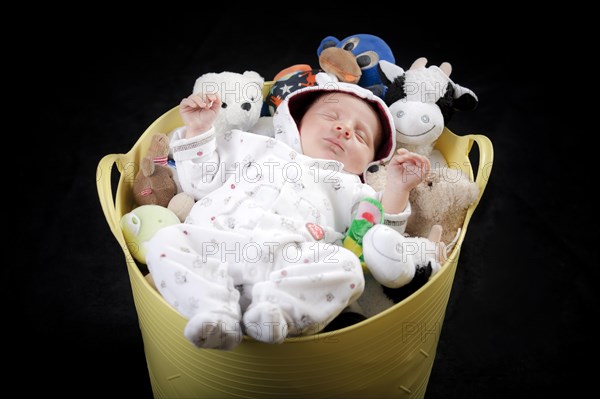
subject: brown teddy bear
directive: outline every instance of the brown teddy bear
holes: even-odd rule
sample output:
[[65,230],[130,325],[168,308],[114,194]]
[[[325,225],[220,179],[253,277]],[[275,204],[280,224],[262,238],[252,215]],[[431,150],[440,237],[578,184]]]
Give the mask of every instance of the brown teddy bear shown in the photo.
[[426,237],[434,225],[442,225],[442,234],[441,241],[448,244],[452,242],[456,236],[459,229],[463,225],[467,210],[476,200],[479,194],[479,189],[476,183],[472,182],[469,177],[460,170],[447,167],[433,168],[427,178],[411,191],[409,198],[412,209],[411,215],[408,220],[405,232],[411,236],[420,237]]
[[140,169],[133,183],[133,193],[134,199],[137,205],[158,205],[166,207],[177,192],[177,186],[173,177],[173,173],[167,164],[167,160],[169,149],[169,139],[165,134],[159,133],[155,133],[152,137],[149,149],[146,155],[142,160]]

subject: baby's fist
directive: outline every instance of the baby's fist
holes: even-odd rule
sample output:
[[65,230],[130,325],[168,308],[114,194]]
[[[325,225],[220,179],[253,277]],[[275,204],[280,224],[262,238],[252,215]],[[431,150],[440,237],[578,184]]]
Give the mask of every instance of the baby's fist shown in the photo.
[[182,100],[180,104],[180,114],[187,128],[186,133],[186,138],[191,138],[207,131],[211,128],[216,118],[221,107],[221,101],[218,94],[195,93]]
[[415,187],[427,177],[430,169],[430,163],[427,157],[416,153],[411,152],[403,148],[398,150],[395,156],[391,160],[388,166],[387,173],[387,179],[386,188],[390,185],[393,187],[401,187],[406,190],[410,190]]

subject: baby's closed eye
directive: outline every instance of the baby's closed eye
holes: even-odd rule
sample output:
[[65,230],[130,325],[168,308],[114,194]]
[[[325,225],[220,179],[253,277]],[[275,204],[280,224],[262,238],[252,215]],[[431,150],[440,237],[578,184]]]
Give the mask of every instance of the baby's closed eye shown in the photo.
[[359,129],[355,130],[355,134],[358,140],[362,143],[368,146],[374,145],[373,144],[373,138],[367,131]]
[[332,112],[325,112],[327,113],[322,113],[321,116],[328,120],[336,120],[338,119],[338,115]]

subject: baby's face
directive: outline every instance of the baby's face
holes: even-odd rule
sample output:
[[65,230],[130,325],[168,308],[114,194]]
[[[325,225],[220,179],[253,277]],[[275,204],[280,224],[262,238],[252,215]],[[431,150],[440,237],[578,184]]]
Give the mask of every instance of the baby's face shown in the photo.
[[344,163],[344,170],[356,174],[363,173],[368,164],[373,161],[376,151],[382,140],[382,126],[377,114],[366,102],[352,95],[338,92],[334,92],[320,97],[307,110],[300,123],[300,135],[303,153],[308,156],[315,158],[335,160]]

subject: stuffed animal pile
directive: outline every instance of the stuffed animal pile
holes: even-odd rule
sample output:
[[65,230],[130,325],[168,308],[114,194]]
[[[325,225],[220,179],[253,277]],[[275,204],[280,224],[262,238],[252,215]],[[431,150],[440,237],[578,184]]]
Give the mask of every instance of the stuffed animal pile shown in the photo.
[[[472,91],[453,82],[450,78],[452,69],[449,63],[428,66],[425,58],[417,59],[407,71],[395,64],[395,57],[386,42],[374,35],[358,34],[339,40],[331,35],[323,39],[317,49],[319,69],[303,63],[286,68],[276,75],[267,97],[263,98],[264,79],[255,71],[209,73],[202,75],[195,81],[193,92],[219,93],[222,100],[222,109],[215,123],[216,134],[226,135],[234,128],[274,137],[271,118],[277,107],[291,92],[317,83],[316,74],[324,71],[335,81],[352,82],[371,90],[386,102],[395,121],[397,148],[405,148],[429,157],[432,164],[431,175],[410,193],[412,213],[406,227],[406,241],[421,247],[435,248],[431,253],[416,253],[402,273],[393,276],[376,268],[378,256],[386,255],[368,248],[377,248],[377,240],[385,240],[386,226],[358,216],[346,235],[344,245],[358,255],[369,272],[366,276],[366,287],[362,296],[348,312],[342,314],[330,329],[354,323],[377,313],[408,296],[422,285],[439,270],[445,258],[439,251],[455,239],[463,223],[468,208],[479,196],[478,186],[460,170],[449,168],[443,156],[433,148],[453,113],[475,109],[479,100]],[[194,203],[194,199],[181,191],[177,183],[176,165],[169,167],[166,163],[169,152],[169,138],[162,133],[153,137],[134,184],[134,198],[137,205],[153,205],[149,208],[140,207],[123,216],[121,225],[137,261],[144,263],[143,243],[165,224],[184,222]],[[365,181],[378,190],[384,189],[386,164],[367,171]],[[383,212],[379,205],[372,203],[365,206],[374,214]]]
[[[406,233],[415,237],[425,237],[434,225],[439,225],[443,228],[442,242],[449,243],[455,238],[464,220],[468,207],[477,199],[479,192],[477,185],[468,178],[462,171],[448,167],[444,158],[434,147],[445,126],[455,111],[473,110],[477,106],[478,98],[472,91],[453,82],[449,77],[452,70],[450,63],[427,67],[427,58],[418,58],[406,72],[400,67],[386,61],[379,61],[379,72],[387,88],[384,99],[394,119],[397,148],[405,148],[429,157],[432,167],[430,176],[410,193],[410,201],[412,208],[411,216],[407,224]],[[377,190],[383,190],[386,173],[385,164],[366,172],[365,180]]]
[[320,72],[326,72],[331,76],[333,81],[353,83],[369,89],[377,94],[383,91],[381,79],[377,71],[379,61],[384,60],[394,64],[395,59],[391,49],[384,40],[376,36],[368,34],[356,34],[340,40],[332,36],[328,36],[322,40],[317,50],[317,54],[320,68],[313,68],[307,64],[299,64],[288,67],[278,73],[273,79],[274,83],[266,99],[270,115],[273,115],[279,104],[291,93],[303,87],[312,86],[316,84],[315,76]]
[[[129,250],[137,261],[145,264],[145,250],[144,245],[158,229],[176,222],[184,222],[195,202],[193,198],[182,191],[178,184],[177,175],[169,144],[172,138],[162,133],[157,133],[152,136],[150,146],[142,161],[133,185],[133,195],[135,203],[138,207],[123,216],[121,220],[121,226],[125,236]],[[255,71],[246,71],[242,73],[226,72],[203,74],[195,81],[193,92],[203,91],[209,93],[218,92],[222,100],[222,108],[215,122],[216,133],[225,135],[233,129],[252,131],[259,118],[263,104],[263,93],[264,79]],[[141,205],[153,205],[147,209]]]

